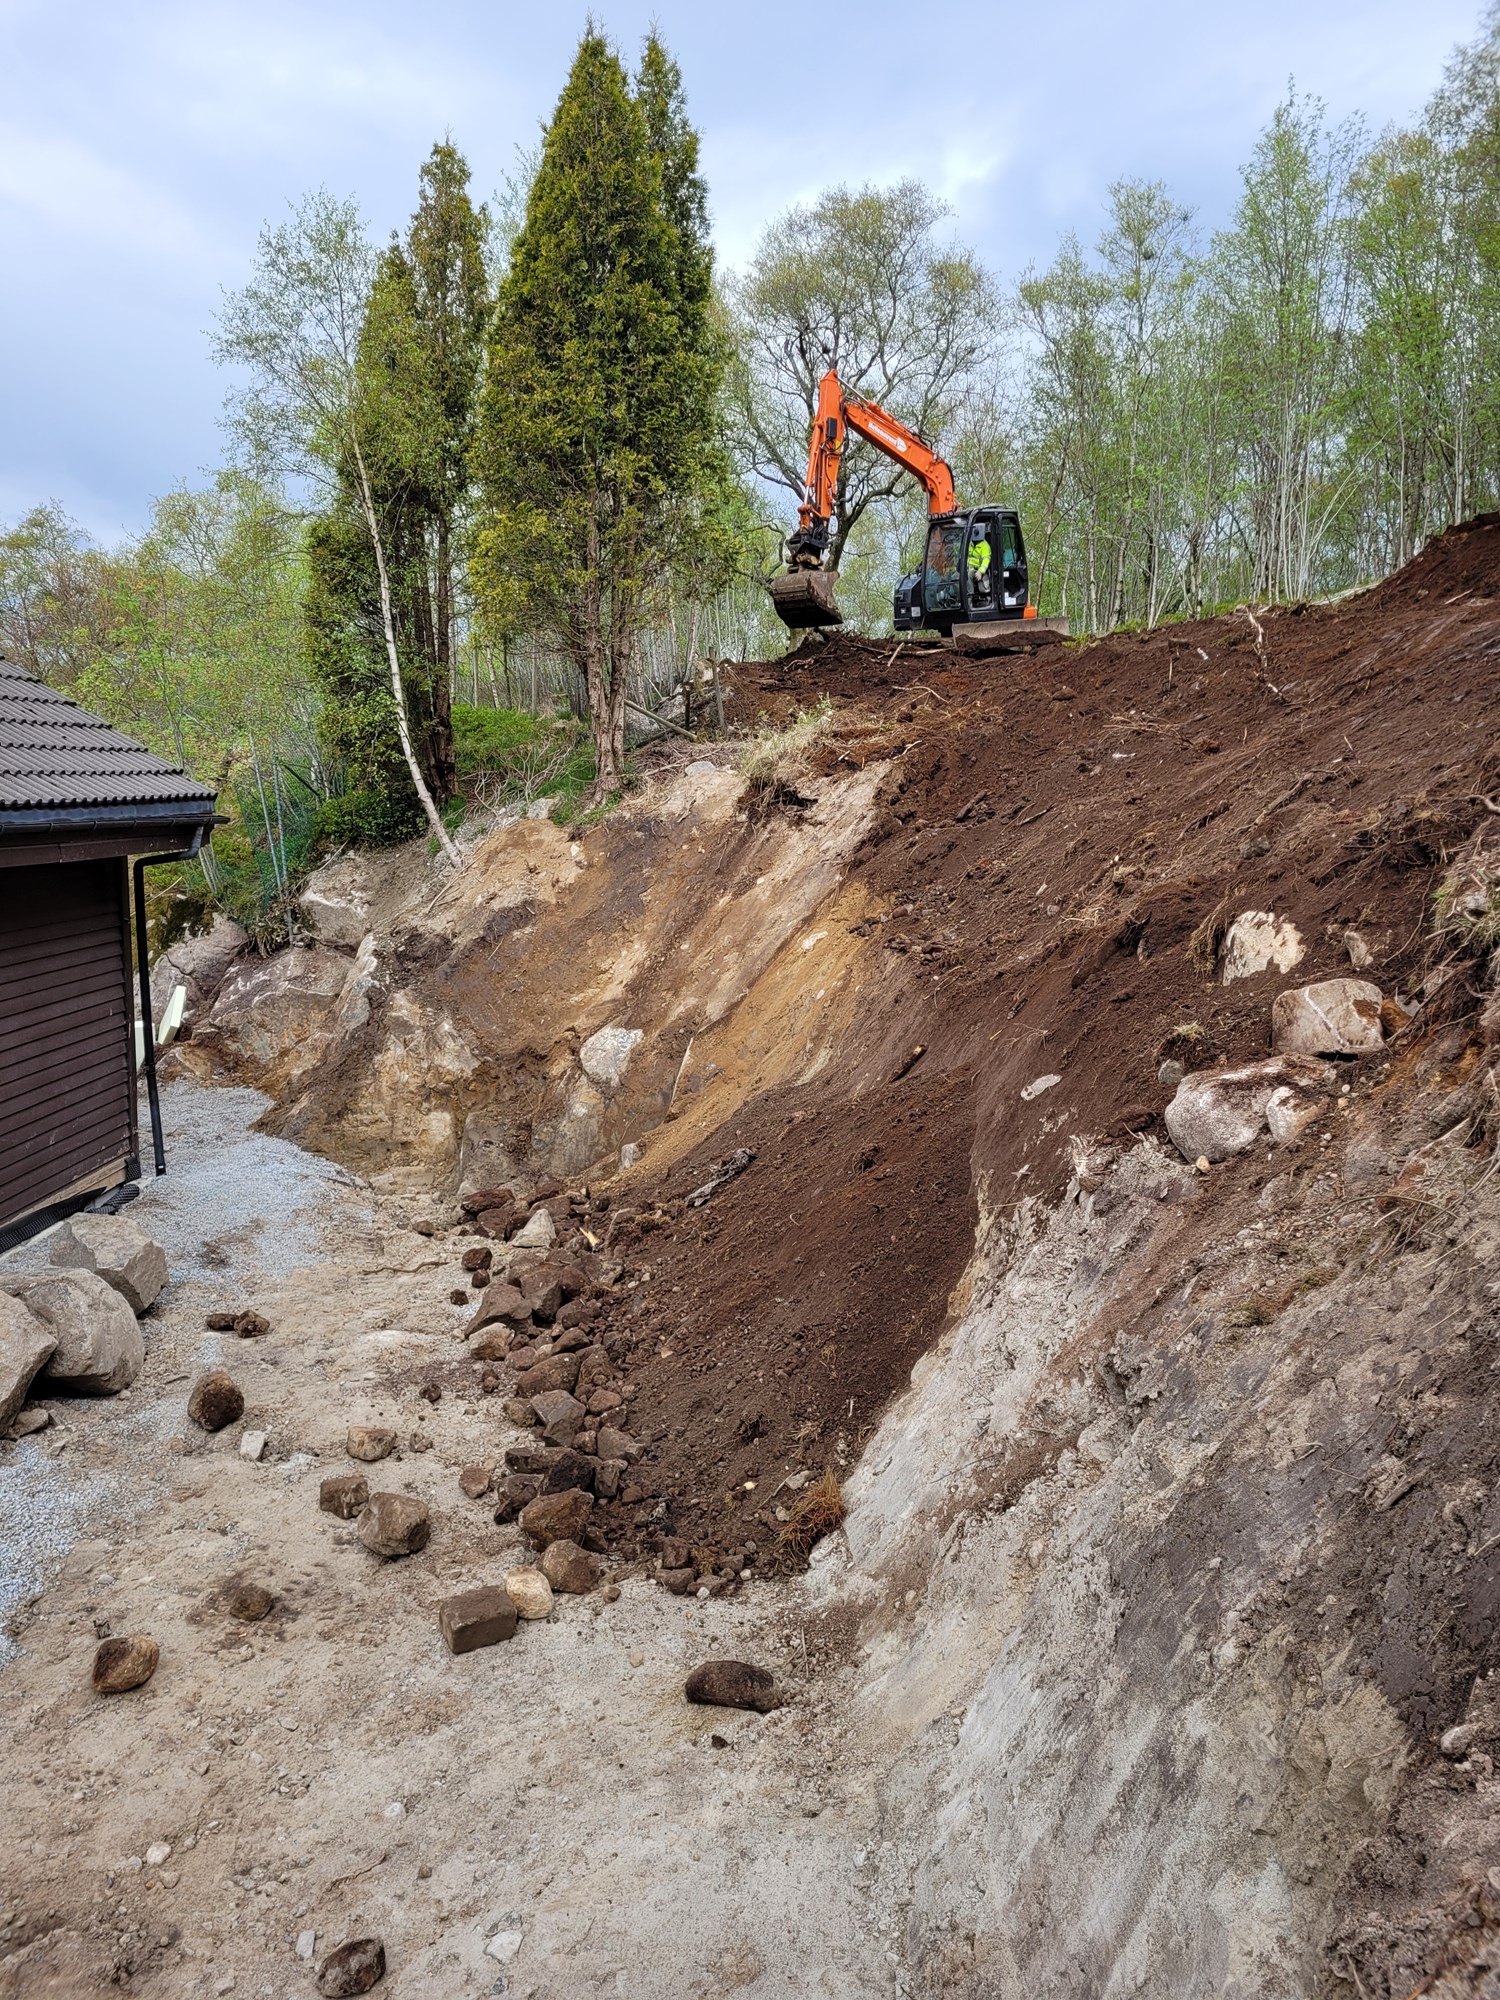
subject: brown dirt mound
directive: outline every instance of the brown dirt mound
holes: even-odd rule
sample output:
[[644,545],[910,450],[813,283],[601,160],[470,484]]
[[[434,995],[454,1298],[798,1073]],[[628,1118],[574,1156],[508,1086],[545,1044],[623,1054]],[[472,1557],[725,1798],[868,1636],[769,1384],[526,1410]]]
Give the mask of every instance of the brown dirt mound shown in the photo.
[[[888,756],[878,816],[854,867],[869,915],[853,926],[863,958],[861,1004],[832,1061],[812,1081],[763,1092],[655,1188],[662,1215],[626,1253],[641,1283],[615,1331],[629,1337],[655,1503],[617,1530],[647,1545],[675,1530],[707,1554],[774,1559],[788,1471],[846,1470],[890,1397],[940,1332],[973,1243],[978,1188],[992,1210],[1066,1185],[1073,1138],[1156,1128],[1171,1090],[1156,1079],[1163,1055],[1226,1061],[1265,1053],[1275,973],[1223,987],[1207,972],[1221,928],[1242,909],[1273,909],[1296,920],[1307,947],[1298,981],[1349,972],[1348,930],[1370,942],[1385,991],[1411,991],[1421,972],[1429,901],[1442,860],[1484,818],[1497,771],[1500,519],[1483,519],[1445,536],[1396,579],[1336,604],[1246,614],[989,658],[842,636],[736,672],[734,708],[779,719],[830,694],[836,722],[821,751],[827,767]],[[732,1146],[756,1148],[756,1163],[703,1210],[683,1211],[679,1201]],[[1226,1184],[1263,1174],[1250,1157],[1223,1169]],[[1022,1089],[1047,1075],[1060,1080],[1023,1101]]]

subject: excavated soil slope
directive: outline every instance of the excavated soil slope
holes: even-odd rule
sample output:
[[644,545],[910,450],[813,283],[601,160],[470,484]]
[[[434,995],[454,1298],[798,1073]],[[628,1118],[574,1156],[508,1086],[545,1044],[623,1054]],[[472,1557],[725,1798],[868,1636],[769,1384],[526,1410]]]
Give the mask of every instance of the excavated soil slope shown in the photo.
[[[827,1466],[849,1482],[854,1580],[831,1596],[814,1657],[848,1673],[897,1772],[882,1800],[897,1845],[921,1821],[894,1897],[923,1993],[1494,1993],[1500,1829],[1492,1768],[1439,1757],[1438,1739],[1467,1712],[1475,1747],[1492,1734],[1500,1588],[1500,1426],[1495,1421],[1495,1126],[1484,926],[1460,945],[1435,922],[1442,872],[1500,814],[1500,519],[1447,533],[1395,579],[1343,602],[985,654],[839,638],[735,671],[734,719],[784,722],[828,695],[833,715],[809,755],[748,792],[729,771],[680,770],[574,843],[545,825],[495,835],[459,879],[384,928],[333,1043],[276,1074],[278,1129],[356,1165],[441,1197],[468,1186],[590,1182],[570,1216],[603,1241],[590,1286],[645,1456],[594,1519],[616,1564],[690,1550],[699,1588],[734,1595],[741,1570],[788,1562],[787,1503]],[[1387,1047],[1329,1072],[1326,1123],[1197,1175],[1166,1143],[1164,1061],[1200,1071],[1265,1055],[1272,999],[1286,986],[1348,973],[1356,960],[1389,998]],[[1221,983],[1223,933],[1243,911],[1273,912],[1301,933],[1297,968]],[[621,1082],[586,1077],[589,1037],[611,1024],[641,1031]],[[751,1162],[702,1206],[685,1201],[737,1149]],[[1115,1842],[1116,1871],[1091,1882],[1088,1861]]]
[[[755,1147],[756,1165],[713,1203],[710,1222],[685,1214],[649,1237],[650,1297],[635,1357],[663,1489],[692,1497],[695,1536],[732,1540],[724,1498],[785,1460],[849,1462],[887,1399],[943,1325],[948,1294],[972,1251],[977,1187],[993,1210],[1067,1182],[1072,1137],[1156,1131],[1171,1090],[1156,1080],[1164,1057],[1194,1068],[1267,1054],[1275,973],[1220,986],[1209,976],[1215,933],[1243,909],[1268,909],[1295,919],[1308,948],[1298,981],[1349,973],[1345,933],[1354,928],[1379,951],[1374,975],[1388,993],[1409,991],[1423,970],[1429,900],[1441,864],[1488,815],[1484,797],[1499,786],[1500,526],[1488,520],[1446,536],[1399,577],[1346,603],[1263,615],[1259,637],[1247,616],[983,659],[842,638],[739,673],[736,707],[780,719],[830,693],[839,723],[821,755],[825,768],[885,754],[876,817],[850,869],[860,895],[861,1011],[818,1076],[751,1099],[657,1184],[660,1196],[685,1195],[731,1147]],[[1240,1201],[1264,1173],[1246,1164],[1214,1199]],[[1028,1102],[1021,1092],[1046,1074],[1061,1080]]]

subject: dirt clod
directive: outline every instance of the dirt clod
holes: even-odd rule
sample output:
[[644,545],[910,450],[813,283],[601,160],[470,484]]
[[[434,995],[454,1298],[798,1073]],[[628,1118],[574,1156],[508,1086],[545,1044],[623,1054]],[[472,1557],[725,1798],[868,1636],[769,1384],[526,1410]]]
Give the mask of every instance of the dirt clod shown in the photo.
[[243,1392],[232,1376],[225,1370],[215,1369],[202,1374],[194,1384],[188,1399],[188,1416],[201,1428],[212,1433],[220,1431],[240,1419],[244,1412],[245,1402]]
[[738,1660],[711,1660],[693,1670],[685,1683],[685,1695],[689,1702],[733,1707],[768,1713],[783,1705],[774,1677],[764,1668]]

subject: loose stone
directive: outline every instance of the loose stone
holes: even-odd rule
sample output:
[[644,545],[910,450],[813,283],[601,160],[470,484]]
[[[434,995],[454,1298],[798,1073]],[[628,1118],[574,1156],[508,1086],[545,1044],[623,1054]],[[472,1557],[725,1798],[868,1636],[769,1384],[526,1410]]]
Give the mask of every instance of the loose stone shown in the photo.
[[374,1937],[346,1942],[324,1958],[317,1975],[317,1991],[327,2000],[349,2000],[349,1996],[361,1995],[370,1991],[385,1977],[386,1965],[383,1943]]
[[686,1698],[693,1703],[729,1706],[767,1713],[783,1705],[773,1677],[766,1669],[737,1660],[712,1660],[701,1665],[689,1675],[685,1685]]
[[439,1607],[439,1629],[450,1653],[460,1654],[497,1644],[512,1637],[516,1629],[518,1613],[515,1601],[505,1588],[484,1586],[448,1597]]
[[369,1500],[368,1486],[363,1474],[338,1474],[322,1479],[318,1495],[320,1509],[344,1520],[353,1520],[363,1511]]
[[540,1569],[528,1566],[512,1569],[506,1573],[505,1588],[516,1607],[519,1616],[531,1620],[543,1620],[549,1616],[553,1606],[552,1587]]
[[346,1434],[346,1452],[350,1457],[363,1462],[378,1462],[390,1454],[398,1442],[397,1433],[394,1428],[372,1425],[351,1425]]
[[369,1502],[359,1518],[358,1532],[361,1543],[373,1553],[386,1559],[395,1559],[411,1555],[425,1548],[430,1537],[430,1518],[427,1506],[414,1496],[391,1492],[378,1492],[370,1495]]
[[92,1670],[93,1685],[98,1692],[108,1694],[121,1693],[142,1685],[152,1677],[159,1662],[159,1645],[147,1634],[107,1638],[96,1648]]

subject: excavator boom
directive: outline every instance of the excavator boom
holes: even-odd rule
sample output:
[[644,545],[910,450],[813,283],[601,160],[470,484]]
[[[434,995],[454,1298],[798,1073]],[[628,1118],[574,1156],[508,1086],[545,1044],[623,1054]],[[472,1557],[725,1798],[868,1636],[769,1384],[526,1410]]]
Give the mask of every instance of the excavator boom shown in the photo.
[[951,469],[919,435],[874,403],[846,393],[835,369],[827,370],[820,381],[810,444],[808,468],[798,527],[787,542],[788,572],[771,580],[769,589],[779,616],[793,630],[842,623],[834,595],[835,575],[823,568],[837,489],[839,463],[848,431],[864,437],[913,474],[928,492],[931,516],[951,514],[957,502]]

